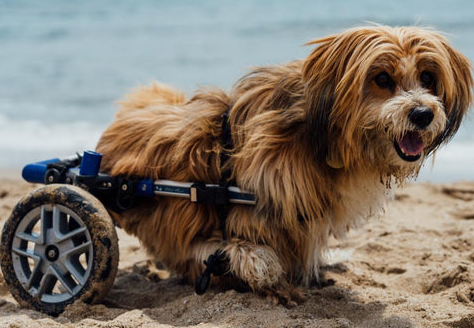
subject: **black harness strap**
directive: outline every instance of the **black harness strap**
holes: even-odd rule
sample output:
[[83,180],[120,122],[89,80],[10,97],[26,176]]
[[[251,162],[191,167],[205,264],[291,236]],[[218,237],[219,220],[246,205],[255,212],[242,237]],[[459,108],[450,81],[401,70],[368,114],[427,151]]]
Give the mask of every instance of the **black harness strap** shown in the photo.
[[[225,168],[225,165],[230,157],[230,153],[234,146],[231,133],[231,128],[228,121],[230,108],[228,108],[226,112],[222,115],[221,138],[222,150],[220,154],[221,178],[219,184],[219,194],[224,195],[223,200],[216,204],[217,212],[221,228],[223,245],[227,243],[226,220],[230,211],[230,204],[228,200],[227,189],[230,183],[231,172],[231,168]],[[206,267],[202,274],[196,279],[195,290],[198,295],[203,294],[207,289],[209,287],[211,275],[220,276],[227,273],[229,261],[225,254],[222,250],[217,250],[215,253],[210,255],[204,263]]]
[[[220,154],[220,164],[222,172],[221,177],[219,184],[220,188],[227,193],[228,187],[230,183],[231,172],[231,168],[225,168],[225,165],[228,161],[230,157],[230,153],[234,146],[231,133],[231,128],[229,122],[229,107],[226,112],[222,116],[222,125],[221,129],[222,133],[221,138],[222,150]],[[217,206],[218,215],[221,227],[222,235],[223,242],[226,243],[227,239],[227,235],[225,227],[227,217],[230,211],[230,205],[228,201],[226,203],[218,205]]]

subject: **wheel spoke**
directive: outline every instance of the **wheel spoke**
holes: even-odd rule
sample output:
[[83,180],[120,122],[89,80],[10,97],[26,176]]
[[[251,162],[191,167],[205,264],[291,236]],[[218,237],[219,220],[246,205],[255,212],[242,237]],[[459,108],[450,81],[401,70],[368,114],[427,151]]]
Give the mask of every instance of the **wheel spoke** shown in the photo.
[[54,274],[50,269],[48,269],[41,279],[39,288],[38,289],[38,294],[40,297],[44,294],[48,294],[52,292],[57,281],[57,279]]
[[32,252],[34,251],[28,250],[30,249],[24,250],[16,247],[12,247],[12,251],[18,255],[31,258],[35,261],[39,261],[41,258],[37,255]]
[[67,269],[71,274],[78,282],[80,286],[84,285],[87,279],[84,275],[85,274],[85,270],[83,269],[81,264],[77,261],[73,262],[71,261],[67,261],[64,264]]
[[56,238],[61,238],[63,235],[64,230],[65,232],[66,220],[66,214],[62,213],[58,206],[53,206],[52,217],[52,224],[53,232]]
[[26,288],[29,289],[33,286],[35,289],[40,281],[38,281],[40,277],[41,272],[42,273],[40,269],[41,267],[41,263],[42,261],[40,257],[39,260],[34,259],[34,266],[29,278],[26,284]]
[[36,234],[32,233],[18,232],[15,235],[15,237],[19,238],[26,241],[36,243],[40,243],[40,236]]
[[42,206],[41,209],[41,217],[40,215],[41,222],[40,235],[38,239],[40,245],[44,245],[46,243],[47,235],[47,231],[50,224],[51,219],[48,211],[47,211],[45,206]]
[[90,241],[88,241],[73,248],[63,253],[63,255],[66,259],[67,258],[73,255],[79,255],[89,251],[92,244]]
[[35,254],[30,250],[24,250],[14,247],[12,247],[12,251],[16,254],[20,256],[27,257],[32,259],[34,264],[33,268],[30,273],[29,277],[25,284],[25,289],[29,289],[33,286],[31,285],[36,285],[35,283],[39,277],[38,276],[39,273],[41,273],[40,266],[41,268],[41,261],[42,261],[41,257]]
[[54,275],[61,283],[66,289],[69,294],[72,295],[74,294],[73,288],[75,287],[73,286],[71,286],[70,278],[69,280],[55,267],[57,266],[52,265],[50,268]]
[[87,231],[87,228],[85,227],[81,227],[79,228],[74,230],[66,234],[62,234],[61,236],[58,236],[58,240],[57,242],[59,243],[72,238],[82,235]]

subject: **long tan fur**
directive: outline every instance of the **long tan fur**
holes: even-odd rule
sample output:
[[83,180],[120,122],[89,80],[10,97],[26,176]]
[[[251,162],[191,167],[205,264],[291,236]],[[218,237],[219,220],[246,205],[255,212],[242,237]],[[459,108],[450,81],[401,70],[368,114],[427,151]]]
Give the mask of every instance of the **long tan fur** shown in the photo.
[[[284,65],[256,68],[238,82],[228,95],[219,89],[199,90],[189,101],[179,92],[160,84],[139,89],[124,100],[115,120],[104,133],[97,147],[103,155],[103,169],[114,175],[136,176],[184,181],[219,182],[222,172],[220,157],[222,151],[222,114],[228,110],[234,148],[228,150],[232,156],[226,164],[239,187],[256,193],[257,206],[233,205],[226,221],[227,243],[223,244],[215,207],[174,198],[158,197],[144,202],[137,208],[113,216],[127,232],[137,236],[150,254],[192,282],[203,270],[203,260],[220,248],[229,259],[229,270],[235,281],[241,280],[254,290],[285,303],[301,298],[293,287],[318,277],[318,267],[322,262],[329,235],[342,236],[347,230],[380,211],[392,183],[402,183],[407,177],[416,176],[423,160],[456,132],[472,100],[472,79],[468,60],[448,44],[444,37],[433,31],[415,27],[395,28],[378,26],[357,28],[311,42],[317,46],[306,59]],[[393,144],[413,129],[424,143],[420,159],[410,162],[399,158]],[[433,113],[433,122],[424,129],[416,129],[408,117],[416,106],[429,107]],[[393,88],[380,87],[375,81],[381,72],[387,73],[393,82]],[[420,73],[428,70],[435,80],[428,85],[420,80]]]

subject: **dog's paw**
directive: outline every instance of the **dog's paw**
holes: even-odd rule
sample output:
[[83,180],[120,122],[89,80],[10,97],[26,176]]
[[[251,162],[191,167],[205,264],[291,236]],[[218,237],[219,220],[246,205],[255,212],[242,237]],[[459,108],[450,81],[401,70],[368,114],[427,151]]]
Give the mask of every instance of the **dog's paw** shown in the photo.
[[276,305],[279,304],[290,308],[302,303],[307,299],[302,289],[300,288],[288,285],[287,286],[283,286],[279,286],[269,287],[261,290],[261,294],[266,297],[267,300]]
[[282,278],[284,272],[279,259],[274,250],[267,246],[252,244],[241,240],[227,244],[224,250],[229,260],[229,272],[247,283],[254,290],[260,290],[269,286],[277,285]]
[[166,270],[161,262],[153,261],[149,260],[145,260],[140,262],[135,263],[133,267],[133,271],[144,276],[149,280],[154,282],[158,282],[161,280],[168,279],[170,276],[170,272]]

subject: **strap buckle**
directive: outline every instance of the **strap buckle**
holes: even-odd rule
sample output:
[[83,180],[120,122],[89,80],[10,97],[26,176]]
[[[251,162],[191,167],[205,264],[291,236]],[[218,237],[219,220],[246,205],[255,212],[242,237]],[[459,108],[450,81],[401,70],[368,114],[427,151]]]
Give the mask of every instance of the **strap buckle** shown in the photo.
[[203,183],[194,183],[190,188],[190,198],[191,202],[197,203],[201,203],[213,205],[225,205],[229,204],[229,200],[227,186],[216,185],[212,186],[207,186]]

